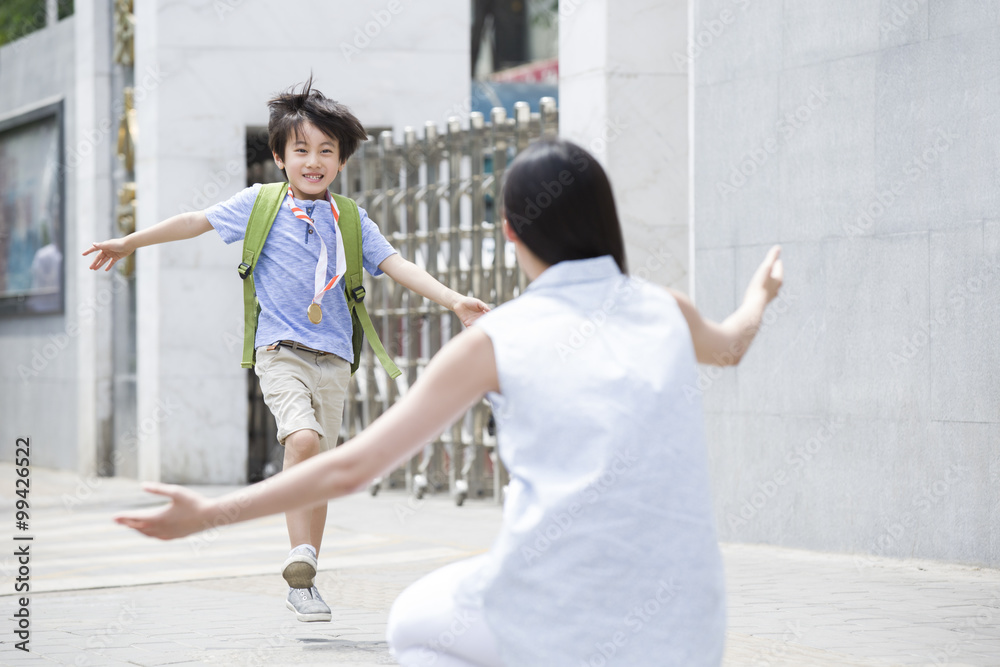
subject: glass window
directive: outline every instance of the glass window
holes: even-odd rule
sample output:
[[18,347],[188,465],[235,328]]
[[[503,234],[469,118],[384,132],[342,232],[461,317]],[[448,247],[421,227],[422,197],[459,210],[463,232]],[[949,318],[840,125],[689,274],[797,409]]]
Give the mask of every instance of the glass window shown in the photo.
[[57,313],[63,311],[64,237],[64,190],[61,166],[62,151],[61,102],[5,121],[0,121],[0,315],[31,313]]

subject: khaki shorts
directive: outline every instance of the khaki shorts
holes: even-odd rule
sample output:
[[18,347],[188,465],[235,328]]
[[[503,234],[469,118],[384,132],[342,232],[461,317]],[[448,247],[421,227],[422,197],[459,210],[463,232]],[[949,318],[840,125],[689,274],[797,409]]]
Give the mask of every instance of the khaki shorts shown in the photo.
[[270,350],[264,346],[257,349],[255,371],[259,378],[264,400],[276,420],[278,441],[283,445],[288,436],[298,430],[311,429],[320,435],[320,452],[330,450],[336,446],[343,417],[345,398],[350,377],[350,363],[333,354],[324,355],[283,346]]

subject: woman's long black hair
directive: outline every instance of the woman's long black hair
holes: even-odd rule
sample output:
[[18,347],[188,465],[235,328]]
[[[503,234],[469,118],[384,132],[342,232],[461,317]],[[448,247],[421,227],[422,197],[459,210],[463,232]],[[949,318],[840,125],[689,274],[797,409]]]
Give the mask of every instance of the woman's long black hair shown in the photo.
[[507,172],[503,195],[504,215],[514,232],[531,252],[549,266],[562,261],[611,255],[623,273],[628,272],[622,234],[609,180],[598,161],[584,149],[570,141],[546,139],[533,143],[516,158]]

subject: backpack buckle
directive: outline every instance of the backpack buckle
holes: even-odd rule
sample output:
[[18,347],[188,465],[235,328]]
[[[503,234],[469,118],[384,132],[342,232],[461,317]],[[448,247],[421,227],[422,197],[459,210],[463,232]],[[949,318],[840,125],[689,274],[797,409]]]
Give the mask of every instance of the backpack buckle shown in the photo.
[[363,302],[366,294],[365,290],[363,286],[359,286],[352,289],[351,291],[354,301],[359,302],[357,303]]
[[252,268],[250,264],[243,262],[238,267],[238,272],[241,279],[246,280],[248,276],[252,273]]

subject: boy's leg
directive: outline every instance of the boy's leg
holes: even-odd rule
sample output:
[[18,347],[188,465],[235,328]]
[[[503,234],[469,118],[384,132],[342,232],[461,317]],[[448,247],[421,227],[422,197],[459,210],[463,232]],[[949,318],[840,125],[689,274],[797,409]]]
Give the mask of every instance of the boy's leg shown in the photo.
[[[318,554],[321,544],[326,517],[327,506],[324,504],[318,507],[289,511],[285,513],[291,549],[303,544],[311,544]],[[312,457],[319,453],[320,441],[318,433],[311,429],[302,429],[291,434],[286,438],[283,465],[285,470]]]
[[311,539],[310,543],[315,547],[318,556],[321,547],[327,515],[328,505],[323,503],[323,505],[312,508],[312,514],[310,526],[310,533]]
[[[311,385],[311,406],[321,430],[303,429],[289,434],[285,440],[285,467],[295,465],[336,445],[343,415],[345,397],[350,377],[349,362],[329,354],[328,356],[311,359],[311,365],[318,373],[315,384]],[[293,562],[292,571],[285,569],[285,578],[294,588],[290,589],[286,606],[295,612],[298,619],[304,621],[331,620],[331,613],[314,582],[316,559],[321,548],[327,513],[327,504],[323,503],[311,509],[285,513],[292,550],[287,562]],[[303,544],[309,544],[316,551],[310,556],[303,553],[308,549]],[[309,589],[295,587],[306,583],[311,584]],[[304,576],[296,577],[296,568]]]
[[[318,421],[326,435],[317,439],[318,454],[333,449],[337,444],[343,419],[345,400],[351,375],[349,362],[338,357],[330,355],[318,359],[317,364],[320,370],[319,379],[312,397],[312,404]],[[319,553],[324,534],[328,505],[325,503],[313,508],[310,526],[310,542]]]
[[[344,400],[350,375],[350,363],[333,355],[324,356],[283,347],[270,350],[258,347],[256,368],[265,402],[277,421],[279,441],[285,446],[284,467],[289,468],[333,447],[336,443],[343,414]],[[286,512],[286,523],[292,549],[282,568],[282,575],[290,587],[286,605],[302,621],[329,621],[332,615],[315,585],[315,578],[327,512],[325,503],[314,508]]]
[[[295,465],[315,455],[320,450],[324,428],[316,418],[312,398],[322,375],[313,355],[282,347],[270,348],[258,348],[255,370],[259,377],[264,400],[277,421],[279,442],[286,446],[284,460],[285,467]],[[329,621],[332,613],[313,585],[317,567],[316,550],[312,543],[312,510],[302,510],[286,514],[292,549],[281,568],[282,576],[290,586],[286,606],[296,613],[297,619],[305,621]]]

